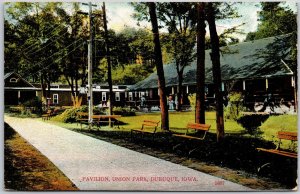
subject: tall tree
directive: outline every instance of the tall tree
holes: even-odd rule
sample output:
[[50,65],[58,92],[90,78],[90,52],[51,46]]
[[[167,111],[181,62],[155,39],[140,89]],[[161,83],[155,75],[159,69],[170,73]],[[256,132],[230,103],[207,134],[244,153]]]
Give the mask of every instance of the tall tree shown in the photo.
[[154,48],[156,65],[158,78],[158,86],[160,98],[161,118],[162,125],[162,129],[165,130],[169,130],[169,118],[167,105],[166,94],[165,81],[163,65],[161,47],[160,43],[158,26],[156,12],[156,6],[154,2],[149,2],[147,4],[149,8],[149,13],[151,21],[152,27],[153,36]]
[[196,112],[195,119],[196,123],[201,123],[205,124],[205,36],[206,32],[205,27],[206,27],[205,22],[205,3],[202,2],[200,3],[201,2],[197,3],[197,67],[196,80],[197,86],[196,91]]
[[214,6],[212,2],[207,4],[208,11],[207,15],[207,19],[209,26],[210,35],[211,41],[211,45],[212,47],[210,55],[211,56],[213,72],[213,79],[215,92],[216,106],[216,114],[217,136],[217,141],[221,141],[223,139],[224,135],[224,120],[223,113],[224,115],[223,108],[223,100],[221,84],[221,77],[220,58],[219,39],[216,28],[215,19],[216,11]]
[[196,43],[195,24],[195,8],[194,3],[189,3],[185,2],[183,3],[171,2],[166,3],[159,3],[158,10],[159,20],[164,23],[165,23],[169,33],[166,37],[170,43],[166,45],[168,49],[171,54],[176,65],[176,69],[178,77],[177,98],[177,110],[181,111],[182,102],[183,94],[183,76],[184,70],[195,58],[195,53],[194,48]]
[[79,93],[79,89],[80,85],[84,85],[87,78],[86,74],[87,52],[87,44],[84,44],[88,38],[88,27],[84,21],[87,21],[87,17],[80,13],[80,8],[79,3],[72,3],[72,13],[68,14],[64,9],[60,9],[59,14],[61,21],[65,21],[65,27],[67,32],[65,35],[64,41],[60,49],[65,52],[66,56],[59,61],[61,72],[71,89],[71,95],[74,106],[80,106],[81,104],[82,97]]
[[[194,49],[196,41],[195,26],[195,4],[186,2],[182,3],[174,2],[164,2],[162,3],[157,3],[157,16],[160,24],[168,30],[168,34],[164,37],[165,41],[165,45],[172,57],[176,65],[176,69],[178,77],[177,97],[178,105],[177,110],[180,111],[182,103],[183,89],[182,85],[183,83],[183,75],[185,67],[189,65],[195,58],[195,53]],[[144,10],[143,3],[134,4],[134,7],[137,12],[134,16],[139,20],[147,20],[147,16]]]
[[49,97],[49,91],[46,93],[44,82],[45,81],[50,89],[50,83],[58,80],[60,72],[52,69],[58,69],[57,61],[55,57],[59,57],[61,53],[57,53],[58,46],[59,42],[58,38],[63,31],[59,29],[60,25],[57,25],[58,13],[55,8],[61,6],[61,3],[29,3],[20,2],[14,3],[7,4],[8,8],[6,10],[9,17],[5,19],[15,27],[15,34],[18,38],[18,46],[15,48],[19,54],[18,67],[19,72],[23,77],[35,82],[36,82],[39,75],[42,85],[42,93],[44,98]]

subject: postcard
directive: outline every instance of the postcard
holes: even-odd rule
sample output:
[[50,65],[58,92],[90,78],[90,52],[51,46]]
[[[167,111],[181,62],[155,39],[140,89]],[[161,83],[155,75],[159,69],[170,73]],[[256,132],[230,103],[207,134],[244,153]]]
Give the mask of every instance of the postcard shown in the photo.
[[260,1],[246,2],[199,2],[158,1],[152,2],[104,2],[98,1],[68,2],[64,1],[50,2],[22,2],[13,1],[4,3],[4,51],[4,191],[292,191],[297,190],[298,112],[297,43],[297,4],[293,2],[264,2]]

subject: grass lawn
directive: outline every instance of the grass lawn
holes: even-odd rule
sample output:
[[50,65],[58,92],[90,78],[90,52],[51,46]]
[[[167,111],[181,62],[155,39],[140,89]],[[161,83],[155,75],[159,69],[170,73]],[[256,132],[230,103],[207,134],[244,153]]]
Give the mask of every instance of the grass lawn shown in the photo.
[[[136,116],[125,117],[121,117],[119,120],[128,124],[121,126],[126,130],[134,129],[136,128],[140,128],[143,120],[156,120],[160,121],[161,119],[160,113],[148,113],[146,114],[139,114]],[[188,122],[194,122],[194,112],[169,112],[170,129],[172,130],[185,129],[186,126]],[[225,120],[225,131],[229,133],[239,133],[244,131],[243,127],[238,124],[237,122],[229,120]],[[211,124],[210,132],[216,133],[215,112],[206,112],[206,122],[207,124]]]
[[[278,116],[271,116],[264,122],[260,128],[260,129],[262,133],[262,138],[271,141],[277,140],[277,132],[280,131],[298,132],[297,125],[297,115],[280,115]],[[286,149],[289,147],[290,143],[290,141],[288,140],[282,140],[282,144],[281,147]]]
[[[120,125],[120,129],[115,128],[112,130],[116,130],[129,131],[132,129],[137,129],[141,128],[141,127],[143,120],[155,120],[160,121],[161,119],[160,112],[156,112],[154,113],[139,113],[138,112],[136,116],[124,116],[118,119],[120,121],[124,123],[123,125]],[[185,128],[188,122],[194,122],[194,112],[169,112],[170,128],[172,130],[178,130],[187,129]],[[225,123],[225,131],[228,133],[240,133],[244,132],[244,131],[243,127],[236,122],[230,120],[226,120]],[[207,124],[211,124],[210,132],[216,133],[215,112],[206,112],[206,122]],[[74,129],[80,129],[80,125],[76,123],[65,123],[59,122],[55,119],[51,119],[50,122],[51,122],[62,127]],[[102,130],[107,130],[107,127],[103,127]]]
[[[280,115],[278,116],[270,116],[260,127],[260,131],[261,135],[259,137],[269,141],[277,141],[277,132],[282,130],[287,131],[297,131],[297,115]],[[161,120],[160,112],[154,112],[152,113],[139,113],[135,116],[124,116],[118,119],[125,124],[124,125],[120,125],[120,129],[117,128],[111,129],[103,126],[101,130],[125,131],[129,131],[132,129],[137,129],[141,127],[143,120]],[[193,111],[189,112],[169,112],[170,128],[173,131],[179,132],[181,131],[183,132],[188,122],[194,122],[194,112]],[[247,136],[245,129],[241,125],[236,122],[232,120],[225,120],[225,134],[246,134]],[[206,123],[211,124],[210,133],[216,133],[215,112],[206,112]],[[51,122],[62,127],[73,129],[80,129],[80,125],[76,123],[64,123],[56,121],[52,119],[46,122]],[[283,141],[282,148],[288,148],[290,141]],[[82,128],[85,129],[86,127]]]

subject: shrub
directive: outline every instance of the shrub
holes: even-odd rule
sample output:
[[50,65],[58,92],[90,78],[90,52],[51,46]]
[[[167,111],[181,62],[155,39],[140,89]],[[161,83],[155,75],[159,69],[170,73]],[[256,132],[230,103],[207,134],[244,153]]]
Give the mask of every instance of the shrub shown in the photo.
[[[54,120],[66,123],[71,123],[76,122],[76,117],[78,112],[88,112],[88,106],[80,106],[82,107],[66,109],[62,114],[58,115],[52,119]],[[96,114],[104,114],[103,111],[98,108],[94,108],[93,113]]]
[[192,110],[195,110],[196,100],[196,95],[194,92],[192,95],[191,93],[188,97],[190,104]]
[[54,120],[61,121],[59,122],[69,123],[69,122],[71,123],[76,121],[76,116],[77,112],[81,112],[79,110],[79,108],[69,108],[71,109],[66,109],[63,113],[54,117]]
[[243,115],[238,118],[237,122],[241,124],[248,132],[250,134],[255,134],[260,131],[258,129],[262,124],[262,123],[266,121],[269,117],[269,115],[253,114],[249,115]]
[[[31,110],[33,114],[34,113],[41,114],[42,112],[42,101],[37,97],[34,98],[23,103],[24,108],[25,107],[32,108]],[[25,111],[29,111],[28,109]]]
[[135,110],[128,107],[113,107],[113,114],[117,115],[128,116],[134,116],[136,115]]
[[229,119],[237,121],[242,115],[241,113],[247,109],[243,106],[242,100],[243,102],[243,97],[241,93],[234,92],[230,94],[228,100],[228,104],[224,109],[224,114],[226,119]]

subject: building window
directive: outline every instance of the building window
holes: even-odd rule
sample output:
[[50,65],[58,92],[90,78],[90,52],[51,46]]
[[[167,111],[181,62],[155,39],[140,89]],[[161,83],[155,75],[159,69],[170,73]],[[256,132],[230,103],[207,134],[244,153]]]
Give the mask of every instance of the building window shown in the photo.
[[58,104],[58,94],[53,94],[53,104]]
[[120,101],[120,92],[116,92],[115,99],[116,101]]
[[16,78],[12,78],[11,77],[10,82],[15,83],[17,82],[17,79]]
[[102,101],[106,101],[106,92],[102,92]]
[[129,101],[133,101],[133,93],[131,92],[129,92]]

